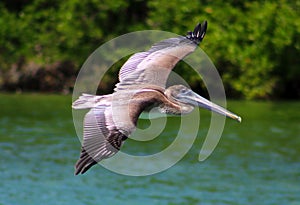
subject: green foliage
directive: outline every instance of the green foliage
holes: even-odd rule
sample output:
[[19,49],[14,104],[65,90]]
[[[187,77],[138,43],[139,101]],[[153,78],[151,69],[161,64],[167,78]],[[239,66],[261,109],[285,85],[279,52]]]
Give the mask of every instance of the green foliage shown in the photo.
[[[299,70],[300,34],[299,1],[278,0],[274,1],[246,1],[232,0],[224,2],[219,0],[214,1],[210,0],[195,1],[181,0],[168,1],[164,0],[153,0],[149,1],[133,0],[128,1],[122,0],[69,0],[65,1],[31,0],[6,0],[0,2],[0,70],[8,70],[21,59],[26,62],[33,62],[43,65],[60,61],[71,61],[78,69],[91,52],[104,42],[117,36],[132,31],[147,29],[157,29],[169,31],[184,35],[187,31],[192,29],[196,23],[205,19],[208,20],[208,33],[200,47],[210,56],[221,74],[226,89],[231,97],[254,98],[272,98],[276,97],[299,98],[300,94]],[[187,66],[182,64],[184,78],[196,85],[194,76],[190,75]],[[114,68],[114,73],[118,68]]]
[[[227,90],[234,91],[235,95],[246,98],[265,98],[284,95],[288,92],[295,97],[300,97],[300,90],[289,90],[288,87],[282,88],[281,93],[277,93],[279,87],[288,82],[296,83],[299,87],[299,75],[300,77],[299,61],[292,59],[299,59],[300,50],[299,41],[300,25],[299,12],[299,2],[293,3],[286,1],[257,1],[253,2],[233,1],[225,3],[208,1],[202,3],[191,1],[177,0],[169,3],[162,1],[152,1],[150,5],[152,9],[150,13],[151,25],[163,28],[176,32],[183,31],[188,28],[192,28],[193,24],[201,19],[207,19],[209,23],[207,35],[201,46],[213,60],[222,75],[223,81]],[[186,29],[181,26],[188,26]]]

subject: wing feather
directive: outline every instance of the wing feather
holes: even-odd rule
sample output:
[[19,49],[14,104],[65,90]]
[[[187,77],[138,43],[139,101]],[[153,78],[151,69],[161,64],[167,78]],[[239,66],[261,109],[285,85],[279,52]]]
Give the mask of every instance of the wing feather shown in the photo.
[[121,146],[123,142],[127,137],[117,129],[113,123],[111,113],[109,110],[111,107],[103,105],[92,109],[85,115],[82,148],[80,157],[75,166],[75,174],[84,173],[92,166],[96,164],[103,159],[111,157],[119,151]]
[[137,53],[130,57],[126,63],[122,66],[119,73],[119,77],[120,83],[117,84],[115,91],[120,90],[128,89],[128,87],[133,86],[139,84],[150,84],[159,86],[165,88],[168,76],[171,71],[179,61],[189,54],[193,52],[204,37],[206,32],[207,25],[206,20],[202,25],[198,24],[195,28],[193,32],[188,32],[187,36],[180,36],[176,38],[170,38],[159,42],[153,45],[148,51],[144,52]]

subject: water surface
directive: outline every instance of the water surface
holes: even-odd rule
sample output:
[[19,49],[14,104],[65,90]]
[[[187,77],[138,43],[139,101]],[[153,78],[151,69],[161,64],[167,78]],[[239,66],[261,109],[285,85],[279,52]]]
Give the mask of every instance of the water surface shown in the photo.
[[[6,205],[47,204],[51,205],[108,204],[228,204],[300,204],[300,102],[251,102],[241,101],[228,103],[230,108],[244,118],[241,124],[228,119],[221,140],[212,155],[205,162],[197,162],[198,154],[209,124],[210,113],[206,111],[202,112],[201,122],[199,135],[192,148],[182,160],[170,169],[155,175],[140,177],[123,176],[109,171],[100,166],[94,167],[83,176],[73,176],[74,170],[73,166],[79,156],[80,144],[74,130],[70,106],[71,102],[71,96],[41,95],[34,94],[18,95],[0,94],[0,148],[1,152],[0,165],[1,174],[0,197],[0,204]],[[148,143],[137,143],[129,140],[126,150],[138,153],[142,151],[153,152],[163,148],[173,141],[174,127],[178,126],[178,118],[168,118],[168,126],[163,134],[158,139]],[[139,127],[147,127],[149,122],[145,120],[140,120]]]

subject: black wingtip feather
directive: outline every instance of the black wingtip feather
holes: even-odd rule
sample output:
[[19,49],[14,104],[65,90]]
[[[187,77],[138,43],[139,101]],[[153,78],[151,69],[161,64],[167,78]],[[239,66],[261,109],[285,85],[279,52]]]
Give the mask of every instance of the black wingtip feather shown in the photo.
[[75,175],[82,174],[83,174],[89,169],[96,164],[98,163],[83,149],[82,150],[81,155],[79,160],[77,162],[75,166],[75,173],[74,173]]
[[207,21],[204,21],[202,24],[198,23],[195,27],[193,32],[191,32],[191,31],[187,33],[186,38],[190,39],[191,40],[197,44],[199,44],[203,39],[206,33],[207,27]]

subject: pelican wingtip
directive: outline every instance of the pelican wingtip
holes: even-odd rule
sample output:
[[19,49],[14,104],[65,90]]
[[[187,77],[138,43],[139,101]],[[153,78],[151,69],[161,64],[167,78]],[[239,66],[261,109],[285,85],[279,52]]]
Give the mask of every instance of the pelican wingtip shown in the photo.
[[191,40],[197,44],[199,44],[203,39],[206,33],[207,27],[207,22],[206,20],[201,24],[199,23],[195,26],[194,31],[189,31],[186,36],[186,38],[190,39]]

